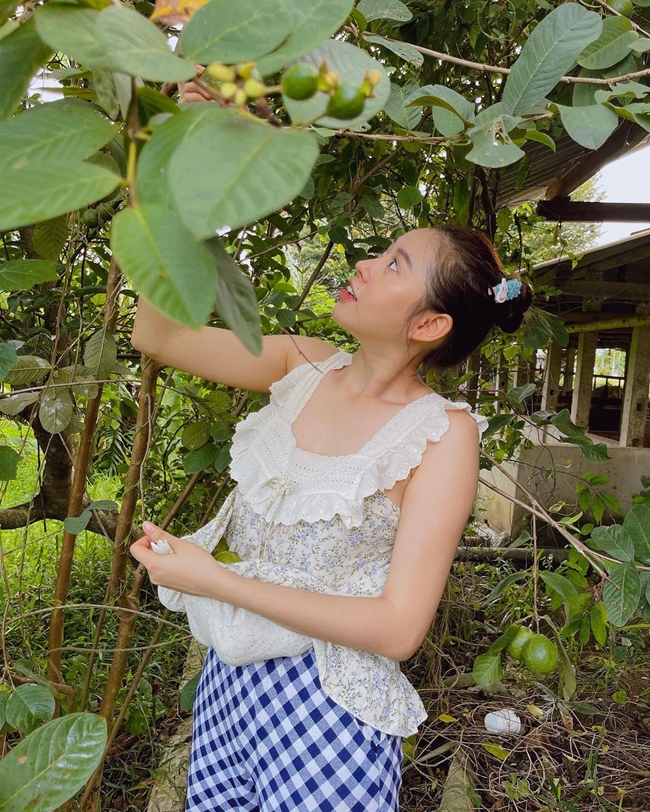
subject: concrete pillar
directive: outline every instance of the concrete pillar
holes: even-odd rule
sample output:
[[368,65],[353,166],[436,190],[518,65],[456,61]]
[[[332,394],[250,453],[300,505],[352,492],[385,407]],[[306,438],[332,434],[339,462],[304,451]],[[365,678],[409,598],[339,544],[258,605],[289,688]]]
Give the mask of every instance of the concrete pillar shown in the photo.
[[576,347],[567,347],[565,354],[565,361],[564,372],[561,389],[561,394],[567,394],[572,390],[573,386],[575,365],[576,353]]
[[571,408],[571,420],[578,426],[588,427],[593,385],[593,372],[595,361],[595,354],[598,342],[598,331],[580,333],[579,335],[576,359],[576,367]]
[[634,327],[632,331],[632,338],[628,358],[621,421],[620,445],[627,447],[643,447],[648,404],[648,390],[650,375],[650,327]]
[[556,411],[558,406],[558,399],[560,391],[560,377],[562,365],[563,353],[563,348],[557,341],[551,340],[547,350],[541,405],[542,410]]

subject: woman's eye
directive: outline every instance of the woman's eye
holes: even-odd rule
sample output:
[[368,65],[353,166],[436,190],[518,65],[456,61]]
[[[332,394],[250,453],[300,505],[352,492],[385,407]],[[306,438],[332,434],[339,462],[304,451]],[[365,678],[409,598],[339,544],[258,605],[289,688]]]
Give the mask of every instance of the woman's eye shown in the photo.
[[397,263],[396,258],[389,263],[388,267],[395,271],[397,271]]

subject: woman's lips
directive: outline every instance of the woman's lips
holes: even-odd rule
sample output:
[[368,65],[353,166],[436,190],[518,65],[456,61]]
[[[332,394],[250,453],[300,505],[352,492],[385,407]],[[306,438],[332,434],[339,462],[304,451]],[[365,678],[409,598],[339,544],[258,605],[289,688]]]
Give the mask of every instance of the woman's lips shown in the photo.
[[340,292],[340,298],[341,300],[350,301],[356,301],[356,299],[349,293],[347,289],[342,289]]

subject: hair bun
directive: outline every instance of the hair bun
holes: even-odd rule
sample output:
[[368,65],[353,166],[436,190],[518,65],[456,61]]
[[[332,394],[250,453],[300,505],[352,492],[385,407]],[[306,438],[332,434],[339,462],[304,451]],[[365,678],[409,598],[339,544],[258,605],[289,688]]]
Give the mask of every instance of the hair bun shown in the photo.
[[526,282],[522,282],[520,292],[516,297],[497,304],[493,299],[494,311],[494,322],[506,333],[515,333],[521,324],[525,313],[532,304],[533,298],[533,293],[531,288]]

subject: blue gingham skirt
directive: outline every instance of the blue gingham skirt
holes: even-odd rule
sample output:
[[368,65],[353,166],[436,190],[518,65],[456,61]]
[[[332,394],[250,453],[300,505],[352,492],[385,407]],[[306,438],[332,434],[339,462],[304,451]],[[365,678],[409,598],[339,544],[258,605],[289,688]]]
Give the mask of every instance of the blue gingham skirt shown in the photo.
[[225,664],[211,648],[207,655],[195,701],[193,738],[188,780],[186,812],[212,812],[237,809],[253,812],[397,812],[402,760],[401,738],[381,732],[359,720],[328,697],[321,688],[313,649],[299,656],[278,658],[235,667]]

